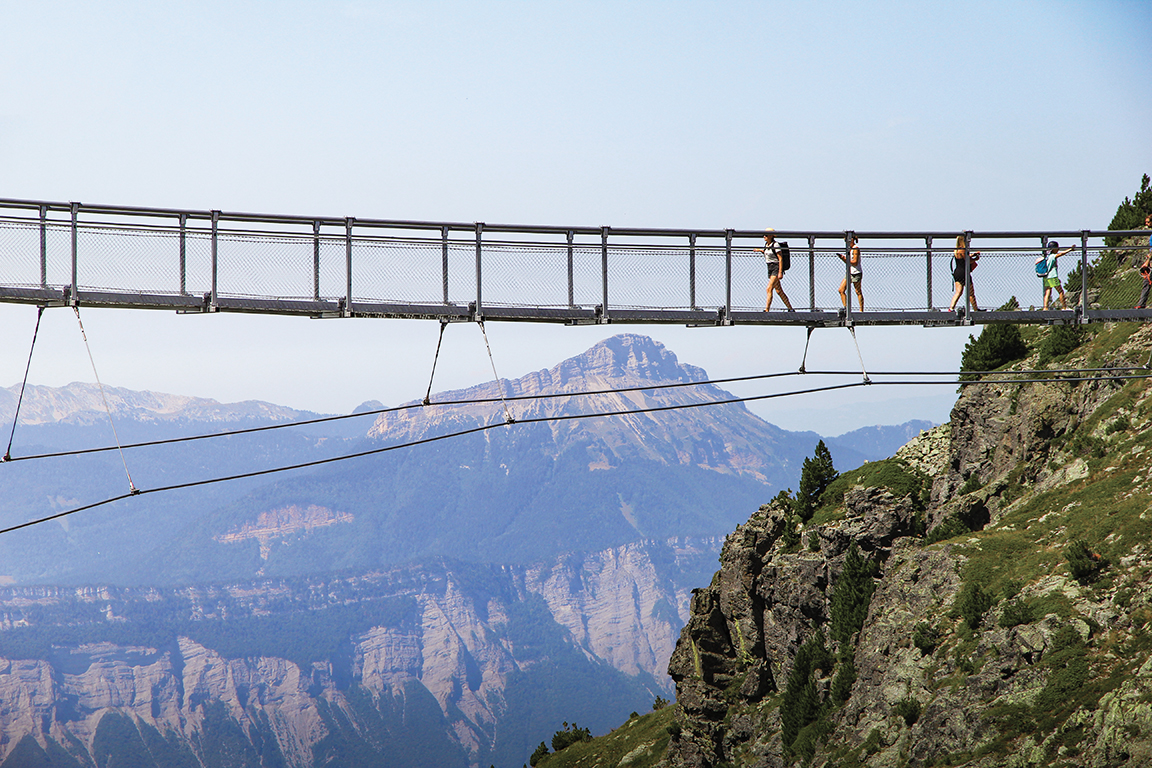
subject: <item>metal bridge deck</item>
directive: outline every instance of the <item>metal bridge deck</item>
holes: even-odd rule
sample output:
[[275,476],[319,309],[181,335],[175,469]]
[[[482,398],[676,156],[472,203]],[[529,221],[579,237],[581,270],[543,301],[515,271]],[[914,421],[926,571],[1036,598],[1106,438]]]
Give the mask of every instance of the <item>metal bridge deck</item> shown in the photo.
[[[770,312],[763,311],[767,278],[762,252],[764,231],[530,226],[295,216],[91,205],[0,198],[0,302],[164,310],[191,313],[233,312],[328,317],[417,318],[448,322],[484,320],[574,324],[639,323],[829,327],[849,325],[912,325],[939,327],[999,322],[1043,324],[1152,319],[1152,310],[1133,309],[1144,281],[1133,267],[1145,257],[1146,241],[1122,240],[1149,233],[1072,230],[1045,232],[839,232],[777,231],[776,238],[790,243],[792,266],[781,282],[797,311],[787,311],[778,295]],[[952,312],[954,250],[958,239],[982,254],[971,274],[972,294],[982,308],[1001,306],[1015,297],[1021,310]],[[1032,264],[1055,241],[1075,250],[1061,258],[1069,309],[1040,310],[1042,288]],[[843,257],[853,236],[859,240],[865,307],[842,306],[838,289],[848,274]],[[1112,258],[1123,268],[1097,269]]]

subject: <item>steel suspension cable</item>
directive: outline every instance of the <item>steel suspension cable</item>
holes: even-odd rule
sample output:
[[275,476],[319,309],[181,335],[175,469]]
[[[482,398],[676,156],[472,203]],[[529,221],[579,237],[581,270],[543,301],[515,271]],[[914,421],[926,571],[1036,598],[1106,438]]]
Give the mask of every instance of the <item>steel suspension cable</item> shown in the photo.
[[[455,406],[478,405],[507,401],[533,400],[588,396],[712,385],[796,376],[798,372],[782,372],[770,374],[764,374],[689,382],[672,382],[638,386],[569,392],[541,393],[529,395],[451,400],[430,402],[430,406]],[[124,444],[123,449],[129,449],[235,436],[301,426],[305,426],[421,408],[424,403],[411,403],[404,405],[345,414],[205,434]],[[13,457],[12,462],[90,454],[117,450],[116,445]],[[821,372],[848,376],[854,372]]]
[[477,321],[482,333],[500,396],[500,400],[503,407],[505,422],[509,424],[516,422],[511,415],[507,403],[504,397],[504,390],[502,381],[497,374],[491,349],[487,337],[483,320]]
[[[821,387],[713,401],[629,409],[615,411],[547,416],[528,418],[516,422],[493,423],[454,432],[345,455],[234,475],[207,479],[142,490],[135,489],[131,492],[16,525],[0,529],[1,535],[137,496],[196,487],[314,467],[354,459],[481,432],[503,426],[573,420],[660,412],[749,402],[868,386],[947,385],[957,384],[967,386],[1018,382],[1014,381],[925,381],[857,382]],[[1152,378],[1152,372],[1144,374],[1066,379],[1060,381],[1092,381],[1126,379],[1131,380]],[[1052,383],[1052,379],[1041,378],[1023,380],[1018,383]]]
[[445,331],[448,323],[443,320],[440,325],[440,329],[438,341],[435,353],[429,382],[427,391],[422,403],[424,405],[430,405],[430,398],[438,357]]
[[[257,471],[142,490],[133,488],[131,492],[16,525],[0,529],[0,535],[54,520],[136,496],[190,488],[314,467],[387,452],[480,432],[514,423],[527,424],[659,412],[748,402],[868,386],[864,381],[837,385],[715,401],[631,409],[616,411],[536,417],[524,419],[518,422],[493,423],[455,432],[335,457]],[[891,382],[872,382],[870,386],[897,385],[941,385],[957,383],[961,386],[1000,383],[980,381],[958,382],[936,381],[895,381]],[[1152,378],[1152,371],[1146,374],[1068,379],[1062,381],[1080,381]],[[1022,381],[1050,383],[1052,379],[1031,379]]]
[[74,305],[74,309],[82,336],[106,411],[123,465],[129,485],[130,494],[140,493],[134,484],[127,466],[123,450],[120,444],[111,412],[102,383],[99,377],[84,327],[81,318],[79,305]]
[[14,438],[14,434],[18,419],[27,382],[40,324],[43,313],[45,308],[42,306],[37,307],[37,316],[25,372],[19,394],[16,407],[9,441],[4,455],[0,461],[6,462],[11,460],[11,448]]
[[456,437],[460,437],[514,424],[526,424],[574,420],[686,409],[746,402],[866,386],[861,382],[849,383],[781,393],[776,393],[723,400],[602,412],[535,417],[515,422],[492,423],[454,432],[334,457],[250,472],[147,489],[135,489],[130,493],[112,497],[34,520],[0,529],[0,535],[54,520],[136,496],[190,488],[314,467],[421,445]]
[[[485,398],[463,399],[431,402],[427,405],[446,407],[489,404],[494,402],[547,399],[563,397],[576,397],[735,383],[796,376],[803,374],[815,376],[857,376],[860,372],[849,370],[827,370],[807,371],[802,370],[785,372],[713,379],[691,382],[673,382],[605,389]],[[413,403],[388,408],[376,409],[350,414],[335,415],[220,432],[123,444],[122,449],[131,449],[243,435],[288,428],[326,423],[421,408],[424,403]],[[959,375],[997,376],[1108,372],[1127,370],[1148,370],[1144,365],[1098,368],[1078,368],[968,371],[873,371],[872,376],[955,376]],[[886,384],[911,384],[930,385],[943,384],[965,386],[981,383],[1033,383],[1078,382],[1122,378],[1141,379],[1147,376],[1118,377],[1113,376],[1071,378],[1067,377],[1015,379],[999,378],[986,381],[976,380],[949,382],[926,381],[922,382],[871,382]],[[9,462],[28,461],[98,453],[121,449],[119,445],[8,457]]]

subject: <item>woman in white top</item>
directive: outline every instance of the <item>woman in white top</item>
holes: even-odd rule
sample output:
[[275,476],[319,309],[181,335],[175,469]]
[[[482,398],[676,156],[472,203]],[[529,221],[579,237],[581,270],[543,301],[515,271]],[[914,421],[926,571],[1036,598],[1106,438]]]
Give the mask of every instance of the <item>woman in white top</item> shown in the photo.
[[758,248],[753,250],[764,253],[768,275],[767,294],[765,312],[770,311],[774,293],[778,293],[789,311],[794,311],[790,302],[780,283],[782,275],[780,250],[780,246],[774,241],[774,228],[768,228],[764,237],[765,245],[763,249]]
[[[857,239],[854,235],[851,240],[850,255],[850,262],[844,254],[836,254],[841,261],[847,261],[849,266],[849,275],[859,300],[860,312],[864,311],[864,301],[862,291],[862,270],[860,266],[861,260],[860,251],[857,244]],[[843,305],[847,308],[847,287],[850,278],[846,277],[839,286],[839,293]]]

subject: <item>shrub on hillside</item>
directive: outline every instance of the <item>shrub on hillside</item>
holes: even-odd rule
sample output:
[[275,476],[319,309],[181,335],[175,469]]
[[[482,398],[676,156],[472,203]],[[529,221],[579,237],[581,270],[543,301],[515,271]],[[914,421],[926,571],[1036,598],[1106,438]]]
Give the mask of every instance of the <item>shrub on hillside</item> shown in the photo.
[[917,722],[921,712],[921,706],[918,700],[909,696],[897,702],[894,708],[894,712],[904,720],[906,724],[910,727]]
[[574,743],[591,740],[592,736],[589,729],[580,727],[574,722],[570,726],[567,722],[563,722],[563,730],[556,731],[552,738],[551,743],[554,752],[559,752]]
[[980,624],[984,615],[993,606],[993,597],[979,584],[975,582],[968,582],[957,597],[954,609],[954,613],[963,619],[969,628],[975,630]]
[[1090,549],[1084,541],[1078,540],[1068,545],[1065,551],[1065,557],[1068,561],[1071,574],[1080,584],[1086,584],[1093,580],[1098,572],[1108,565],[1108,561],[1098,553]]
[[1038,365],[1043,368],[1054,358],[1067,354],[1076,349],[1083,341],[1086,336],[1081,325],[1057,325],[1050,328],[1039,346],[1039,354]]
[[937,628],[926,622],[922,622],[916,626],[913,637],[913,645],[920,650],[923,655],[932,655],[942,639],[942,632]]
[[[1028,350],[1021,333],[1017,325],[1002,323],[986,324],[978,337],[970,337],[962,354],[961,363],[961,381],[979,380],[979,376],[969,371],[988,371],[995,370],[1009,363],[1027,356]],[[1004,308],[1019,308],[1014,297]]]
[[1022,600],[1014,598],[1005,603],[999,622],[999,625],[1004,628],[1009,628],[1020,625],[1029,624],[1034,620],[1033,612],[1030,606]]
[[543,743],[542,741],[530,757],[529,761],[529,765],[534,767],[539,763],[541,759],[549,754],[548,748],[544,741]]

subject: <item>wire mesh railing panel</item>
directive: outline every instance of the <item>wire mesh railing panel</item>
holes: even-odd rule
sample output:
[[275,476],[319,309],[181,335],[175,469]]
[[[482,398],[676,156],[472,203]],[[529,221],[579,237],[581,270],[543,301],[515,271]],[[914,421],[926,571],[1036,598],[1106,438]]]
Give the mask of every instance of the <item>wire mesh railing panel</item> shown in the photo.
[[[763,254],[749,249],[742,249],[733,253],[732,264],[732,307],[734,311],[763,311],[765,304],[767,279],[767,267]],[[774,300],[778,309],[784,309],[778,295]]]
[[557,307],[568,307],[568,261],[566,244],[531,244],[498,243],[484,245],[482,260],[483,305]]
[[185,236],[185,292],[191,295],[203,296],[211,293],[212,283],[211,236],[208,232],[194,230],[188,230]]
[[[955,294],[955,282],[953,276],[953,253],[951,249],[944,250],[934,249],[932,253],[931,264],[931,309],[946,310]],[[926,281],[925,288],[926,294],[928,286]]]
[[320,237],[319,274],[319,295],[320,299],[335,300],[346,296],[347,286],[347,263],[346,242],[344,238],[330,237]]
[[38,223],[8,220],[0,220],[0,283],[22,287],[39,287],[41,283],[40,258],[40,231]]
[[[1035,272],[1035,259],[1039,252],[1024,250],[1000,252],[984,250],[975,262],[977,268],[972,271],[972,291],[976,297],[977,307],[986,310],[994,310],[1004,306],[1014,297],[1021,308],[1042,307],[1043,281]],[[1063,273],[1078,264],[1078,257],[1071,255],[1060,258],[1059,271]],[[1062,308],[1058,302],[1050,308]]]
[[313,240],[306,236],[260,236],[231,233],[219,233],[217,241],[217,295],[233,297],[264,297],[294,299],[310,299],[313,295]]
[[[1152,275],[1142,273],[1141,269],[1148,254],[1147,249],[1129,245],[1125,247],[1089,249],[1088,298],[1090,309],[1129,309],[1146,307],[1151,300],[1148,295],[1152,292]],[[1150,286],[1147,293],[1144,286]]]
[[[353,239],[353,300],[372,303],[443,304],[443,262],[442,245],[438,242],[426,242],[382,239]],[[471,272],[462,266],[464,248],[454,243],[449,249],[450,263],[449,282],[450,300],[466,302],[475,298],[474,260]]]
[[[448,248],[448,300],[451,305],[467,306],[476,300],[476,255],[474,242],[450,242]],[[443,250],[441,244],[438,258],[440,279],[439,301],[443,299]]]
[[698,245],[695,254],[695,308],[713,310],[726,306],[726,274],[725,251],[723,247],[705,246]]
[[584,245],[573,245],[573,306],[587,310],[603,304],[602,273],[602,255],[600,246]]
[[687,309],[690,305],[690,261],[688,248],[650,248],[629,247],[609,249],[609,307],[633,309]]
[[[812,257],[812,292],[815,297],[815,311],[836,311],[844,307],[839,292],[841,284],[845,282],[846,277],[844,261],[834,252],[817,249]],[[860,284],[867,300],[869,285],[869,265],[866,259],[862,258]],[[845,293],[854,300],[853,308],[858,310],[859,304],[852,286],[848,285]],[[796,261],[793,260],[793,272],[796,268]]]
[[77,230],[77,286],[79,291],[88,290],[118,292],[122,291],[161,294],[175,294],[179,292],[179,238],[176,232],[160,229],[148,230],[118,227],[82,226]]

